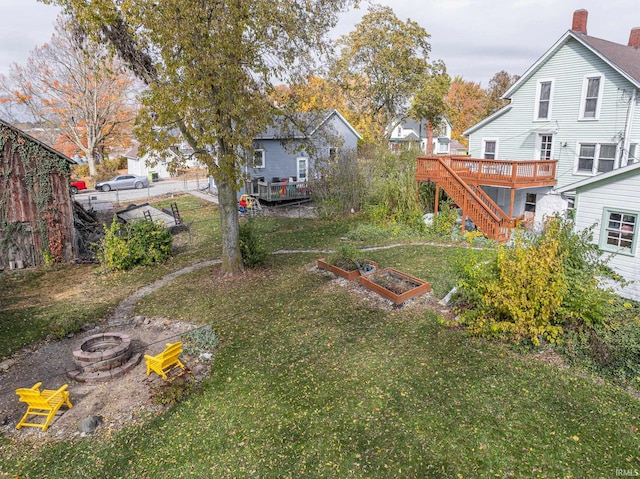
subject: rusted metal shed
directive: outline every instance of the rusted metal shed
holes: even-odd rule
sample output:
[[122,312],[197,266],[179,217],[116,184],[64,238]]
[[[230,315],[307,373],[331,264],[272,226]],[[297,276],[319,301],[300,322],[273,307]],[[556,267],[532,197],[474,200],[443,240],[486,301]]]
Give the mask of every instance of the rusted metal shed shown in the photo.
[[69,189],[70,167],[74,161],[8,123],[0,119],[0,270],[35,266],[50,261],[70,261],[74,256],[74,219]]

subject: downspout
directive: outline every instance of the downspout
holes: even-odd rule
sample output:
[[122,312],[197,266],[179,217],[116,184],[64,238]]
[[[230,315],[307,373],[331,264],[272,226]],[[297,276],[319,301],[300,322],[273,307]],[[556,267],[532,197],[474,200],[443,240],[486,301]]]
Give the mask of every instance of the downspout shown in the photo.
[[631,140],[630,138],[633,116],[634,118],[636,99],[637,89],[633,89],[628,109],[627,116],[625,123],[622,155],[620,167],[624,165],[625,167],[628,161],[629,149]]

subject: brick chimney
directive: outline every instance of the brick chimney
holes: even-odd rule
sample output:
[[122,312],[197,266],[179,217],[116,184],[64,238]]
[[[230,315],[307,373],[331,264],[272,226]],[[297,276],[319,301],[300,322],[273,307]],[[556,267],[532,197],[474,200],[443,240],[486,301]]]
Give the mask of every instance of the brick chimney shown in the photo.
[[573,17],[572,30],[576,32],[583,33],[585,36],[587,33],[587,23],[588,11],[584,9],[580,9],[575,11],[574,12]]
[[636,27],[631,29],[630,35],[628,43],[628,46],[633,47],[640,48],[640,27]]

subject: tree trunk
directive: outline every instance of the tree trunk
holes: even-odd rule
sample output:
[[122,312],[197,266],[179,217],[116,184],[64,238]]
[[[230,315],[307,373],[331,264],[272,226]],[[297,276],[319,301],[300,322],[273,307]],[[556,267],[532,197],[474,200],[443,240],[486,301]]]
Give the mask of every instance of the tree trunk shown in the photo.
[[230,276],[243,271],[243,264],[239,246],[239,221],[236,191],[233,185],[226,179],[217,178],[218,197],[219,201],[222,238],[222,264],[221,271],[224,276]]
[[427,120],[427,139],[425,155],[429,156],[433,155],[433,125],[431,121]]
[[87,151],[86,155],[86,159],[88,163],[89,169],[89,173],[90,177],[95,178],[97,174],[97,171],[95,159],[92,153]]

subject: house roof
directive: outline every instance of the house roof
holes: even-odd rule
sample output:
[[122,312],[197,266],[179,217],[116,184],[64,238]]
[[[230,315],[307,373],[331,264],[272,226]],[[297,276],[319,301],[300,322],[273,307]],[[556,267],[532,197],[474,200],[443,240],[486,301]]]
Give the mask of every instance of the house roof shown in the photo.
[[0,125],[10,129],[19,135],[37,144],[41,147],[52,153],[65,160],[69,163],[75,165],[78,163],[64,154],[56,150],[39,140],[28,134],[22,130],[1,119],[0,120]]
[[634,164],[590,177],[580,181],[572,183],[555,190],[559,193],[565,193],[575,191],[587,187],[596,185],[596,184],[612,178],[616,180],[618,176],[630,176],[627,174],[640,174],[640,163],[634,163]]
[[502,97],[504,99],[510,99],[515,91],[517,91],[540,67],[563,46],[572,39],[577,41],[591,51],[624,77],[630,81],[636,88],[640,88],[640,49],[635,47],[619,44],[595,37],[587,35],[577,31],[569,30],[546,52],[506,91]]
[[513,107],[510,104],[505,106],[489,116],[485,118],[468,129],[462,133],[463,136],[467,136],[476,130],[497,118],[501,116],[507,112]]
[[284,115],[277,117],[273,125],[269,127],[255,138],[256,140],[279,139],[306,139],[311,137],[330,121],[331,118],[335,116],[341,120],[354,134],[359,139],[363,138],[360,135],[344,117],[335,109],[322,112],[300,112],[294,115]]

